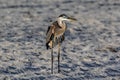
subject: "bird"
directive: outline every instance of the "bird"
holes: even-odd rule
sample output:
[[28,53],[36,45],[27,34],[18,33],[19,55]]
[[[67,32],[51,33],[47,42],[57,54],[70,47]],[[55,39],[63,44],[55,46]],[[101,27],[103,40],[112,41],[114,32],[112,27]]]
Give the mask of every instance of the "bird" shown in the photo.
[[53,75],[53,48],[56,46],[58,46],[58,74],[60,71],[60,50],[61,44],[65,39],[65,33],[67,28],[66,21],[70,22],[75,21],[77,21],[77,19],[69,16],[65,14],[60,14],[62,15],[59,15],[56,21],[55,21],[49,26],[48,27],[46,34],[46,47],[47,51],[49,49],[51,49],[51,72]]

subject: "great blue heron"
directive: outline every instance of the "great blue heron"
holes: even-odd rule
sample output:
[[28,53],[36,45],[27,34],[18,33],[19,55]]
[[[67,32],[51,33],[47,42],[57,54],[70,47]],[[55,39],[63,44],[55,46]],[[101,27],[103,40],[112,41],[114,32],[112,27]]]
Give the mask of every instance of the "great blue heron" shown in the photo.
[[61,44],[64,40],[64,34],[66,30],[66,26],[67,27],[64,21],[76,21],[76,19],[71,17],[69,17],[65,14],[63,14],[59,16],[57,20],[58,21],[53,22],[48,28],[46,35],[46,47],[47,49],[51,49],[51,73],[53,73],[53,49],[57,44],[58,46],[58,74],[60,71],[60,64],[59,66],[60,62],[60,46]]

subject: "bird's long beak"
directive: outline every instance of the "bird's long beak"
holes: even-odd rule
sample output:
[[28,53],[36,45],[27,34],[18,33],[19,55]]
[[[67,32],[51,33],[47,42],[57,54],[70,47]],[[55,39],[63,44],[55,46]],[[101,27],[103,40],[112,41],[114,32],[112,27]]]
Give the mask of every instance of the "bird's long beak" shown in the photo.
[[69,20],[72,21],[76,21],[78,20],[72,17],[68,17]]

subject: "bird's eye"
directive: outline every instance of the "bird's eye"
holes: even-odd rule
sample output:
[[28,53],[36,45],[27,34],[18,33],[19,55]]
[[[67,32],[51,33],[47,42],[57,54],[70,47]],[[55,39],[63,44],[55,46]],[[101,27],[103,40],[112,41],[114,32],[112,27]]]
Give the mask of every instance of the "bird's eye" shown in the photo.
[[63,16],[63,18],[66,18],[66,16]]

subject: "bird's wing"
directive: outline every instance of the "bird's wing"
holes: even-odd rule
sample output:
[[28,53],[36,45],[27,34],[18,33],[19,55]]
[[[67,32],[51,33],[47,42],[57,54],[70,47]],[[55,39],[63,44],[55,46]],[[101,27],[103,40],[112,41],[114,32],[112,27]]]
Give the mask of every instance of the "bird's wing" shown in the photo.
[[54,34],[55,27],[56,26],[52,25],[50,27],[49,25],[46,35],[46,43],[48,43],[52,38]]

